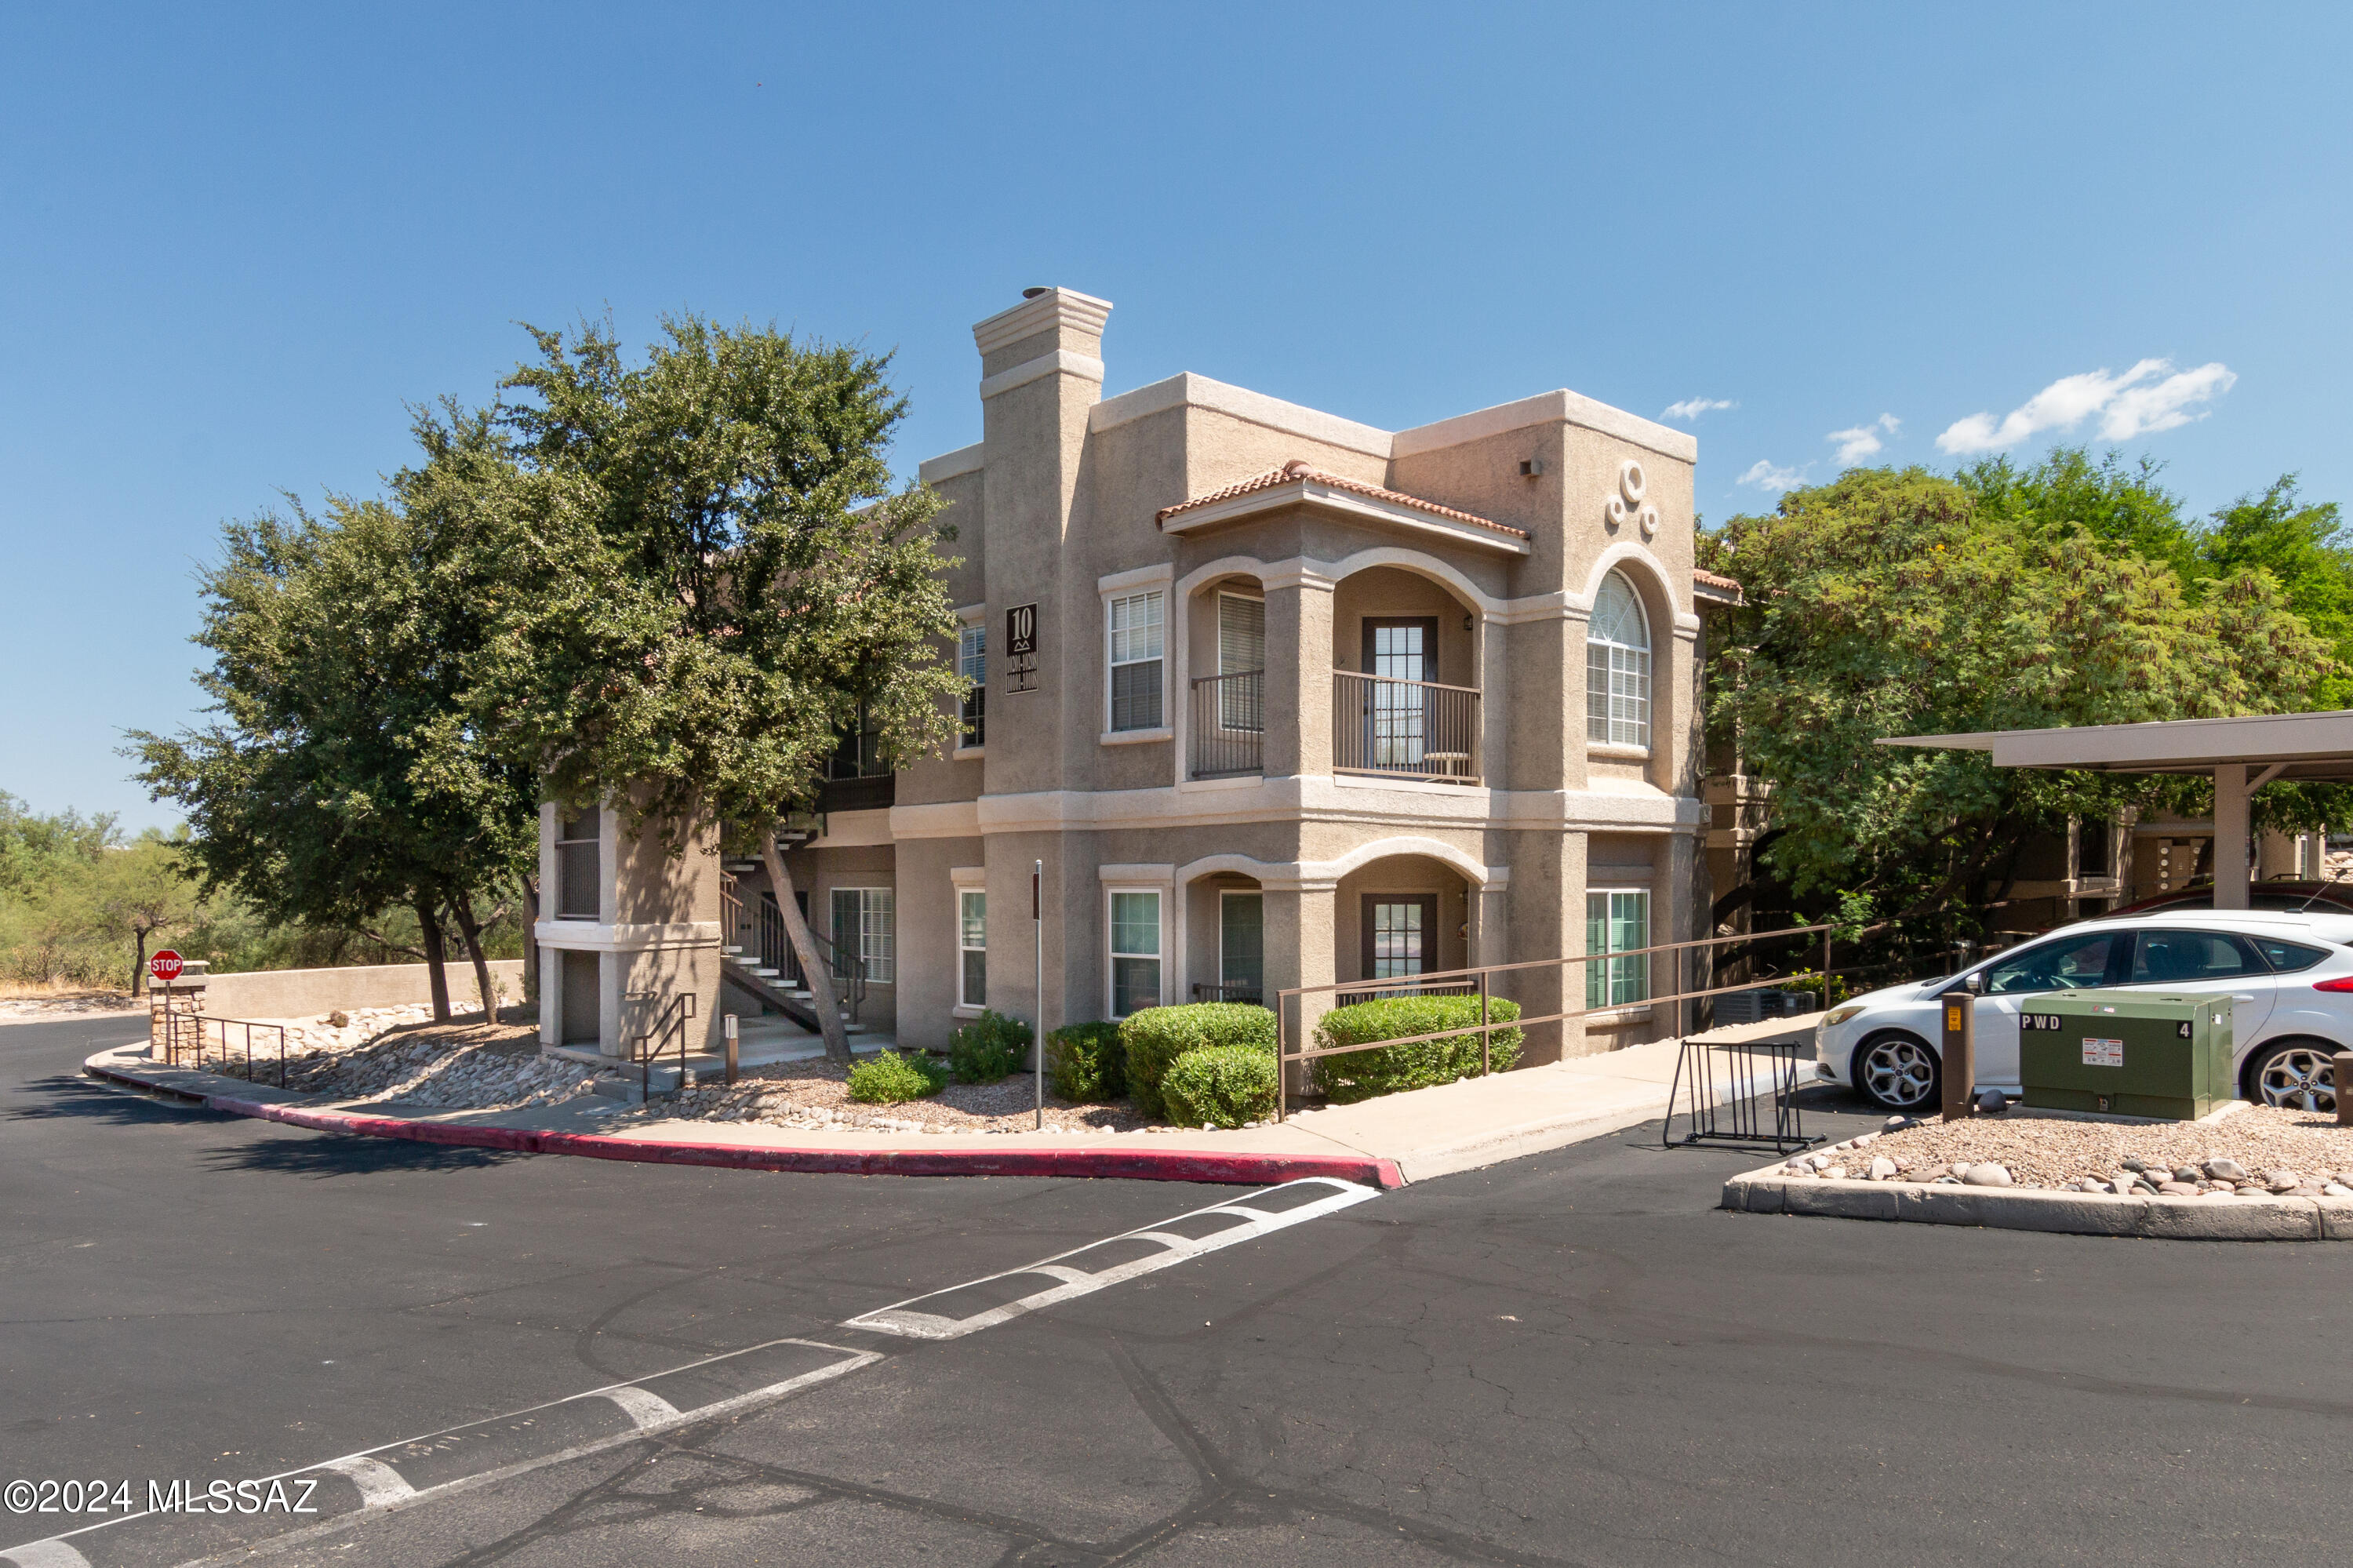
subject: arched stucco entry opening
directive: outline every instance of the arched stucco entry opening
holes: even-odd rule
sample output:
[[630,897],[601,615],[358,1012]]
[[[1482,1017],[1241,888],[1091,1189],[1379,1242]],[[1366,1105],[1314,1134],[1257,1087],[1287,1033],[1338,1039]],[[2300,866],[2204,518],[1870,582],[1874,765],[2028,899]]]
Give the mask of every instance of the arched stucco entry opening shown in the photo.
[[1179,1001],[1267,1003],[1270,996],[1265,893],[1258,879],[1235,871],[1219,871],[1195,878],[1183,886],[1188,993]]
[[1332,608],[1333,758],[1335,770],[1472,782],[1482,776],[1481,619],[1476,609],[1439,578],[1399,565],[1378,565],[1355,571],[1336,583]]
[[[1333,914],[1335,980],[1373,982],[1469,968],[1475,889],[1460,871],[1431,855],[1402,854],[1381,857],[1351,870],[1338,879]],[[1344,991],[1336,1000],[1345,1003],[1355,994]]]

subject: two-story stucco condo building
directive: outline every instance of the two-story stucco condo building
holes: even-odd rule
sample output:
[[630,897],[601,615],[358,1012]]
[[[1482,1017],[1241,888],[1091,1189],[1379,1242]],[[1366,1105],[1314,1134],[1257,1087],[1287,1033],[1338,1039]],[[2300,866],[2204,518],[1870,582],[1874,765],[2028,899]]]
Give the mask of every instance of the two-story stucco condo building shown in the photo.
[[[799,823],[787,863],[815,929],[863,980],[860,1023],[910,1046],[935,1047],[986,1006],[1052,1027],[1197,998],[1266,998],[1280,989],[1642,947],[1702,935],[1709,901],[1699,785],[1699,600],[1736,599],[1736,586],[1694,570],[1693,437],[1561,390],[1394,433],[1186,373],[1105,399],[1103,341],[1111,304],[1068,290],[1038,290],[977,325],[983,439],[920,466],[958,530],[948,579],[965,627],[955,656],[975,683],[954,753],[881,774],[857,741],[846,743],[817,821]],[[544,814],[543,1039],[624,1052],[631,994],[695,989],[703,1020],[774,1002],[791,966],[757,863],[669,862],[625,838],[611,810],[566,821]],[[1582,1028],[1533,1032],[1528,1059],[1609,1048],[1669,1032],[1675,965],[1641,960],[1525,972],[1499,988],[1535,1013],[1594,1005]],[[1033,926],[1031,874],[1043,863],[1042,927]],[[1045,996],[1037,995],[1035,931],[1042,928]]]

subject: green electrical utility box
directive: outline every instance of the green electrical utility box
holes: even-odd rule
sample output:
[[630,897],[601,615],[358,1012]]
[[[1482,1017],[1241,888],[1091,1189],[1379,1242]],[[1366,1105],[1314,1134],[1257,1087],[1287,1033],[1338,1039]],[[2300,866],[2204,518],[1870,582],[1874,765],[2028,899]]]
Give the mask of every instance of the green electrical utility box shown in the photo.
[[2031,999],[2020,1012],[2022,1102],[2029,1107],[2192,1120],[2237,1097],[2232,1070],[2234,1049],[2233,1005],[2230,996],[2167,995],[2102,990],[2060,991]]

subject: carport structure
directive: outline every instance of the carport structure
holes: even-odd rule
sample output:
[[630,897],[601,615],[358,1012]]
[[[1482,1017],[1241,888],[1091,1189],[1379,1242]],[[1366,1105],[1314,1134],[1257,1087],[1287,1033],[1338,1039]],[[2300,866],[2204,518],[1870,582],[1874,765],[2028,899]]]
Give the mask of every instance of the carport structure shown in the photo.
[[2101,772],[2211,775],[2214,781],[2214,907],[2239,910],[2250,907],[2250,800],[2255,790],[2274,780],[2353,783],[2353,710],[2137,724],[1891,737],[1876,742],[1883,746],[1988,751],[1994,767]]

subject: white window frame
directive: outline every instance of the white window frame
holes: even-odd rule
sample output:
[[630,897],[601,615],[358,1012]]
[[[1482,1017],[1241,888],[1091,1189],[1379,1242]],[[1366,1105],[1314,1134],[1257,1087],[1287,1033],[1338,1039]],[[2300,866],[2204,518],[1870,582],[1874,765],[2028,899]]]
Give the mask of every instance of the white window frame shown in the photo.
[[[957,1004],[960,1009],[984,1009],[986,1005],[987,921],[985,887],[955,887]],[[977,951],[983,955],[983,978],[982,995],[968,995],[965,986],[967,973],[965,954]],[[979,941],[976,944],[970,941],[965,915],[965,902],[968,898],[981,901]]]
[[[895,887],[885,885],[835,885],[827,890],[828,916],[835,923],[832,938],[838,951],[849,951],[866,963],[868,985],[895,985],[896,960]],[[871,900],[878,895],[886,901],[888,918],[883,938],[890,951],[878,956],[867,948],[868,926],[867,912]],[[846,942],[839,922],[839,897],[844,893],[858,894],[858,928]]]
[[[1641,593],[1627,574],[1614,567],[1603,577],[1595,595],[1594,612],[1598,614],[1603,594],[1613,578],[1630,594],[1644,641],[1641,647],[1598,635],[1596,620],[1589,614],[1587,625],[1587,710],[1588,747],[1596,750],[1621,755],[1649,755],[1651,743],[1655,633]],[[1621,695],[1618,688],[1621,677],[1639,683],[1639,694]],[[1596,688],[1595,655],[1600,655],[1600,681]],[[1620,703],[1628,705],[1629,711],[1621,716]]]
[[[1171,734],[1167,684],[1170,636],[1168,608],[1170,594],[1166,580],[1154,580],[1104,590],[1103,629],[1104,680],[1103,733],[1108,740],[1165,738]],[[1156,663],[1159,667],[1159,724],[1118,727],[1113,694],[1116,670],[1144,663]],[[1156,601],[1158,608],[1158,652],[1148,658],[1116,659],[1115,620],[1119,605],[1144,600]]]
[[[1116,1020],[1129,1015],[1117,1012],[1117,969],[1119,959],[1150,959],[1158,965],[1157,1001],[1151,1005],[1167,1005],[1169,991],[1170,906],[1172,900],[1169,888],[1162,885],[1109,884],[1104,888],[1103,918],[1106,961],[1104,1002],[1106,1018]],[[1120,952],[1115,912],[1119,896],[1146,895],[1155,899],[1158,951],[1151,954]]]
[[[1619,960],[1581,965],[1587,972],[1587,1011],[1588,1014],[1647,1011],[1651,1004],[1651,959],[1647,956],[1639,959],[1641,997],[1620,1001],[1613,996]],[[1588,953],[1598,952],[1590,946],[1590,899],[1633,895],[1641,898],[1643,938],[1638,948],[1651,947],[1656,905],[1650,887],[1628,885],[1587,887],[1588,939]],[[1623,950],[1610,945],[1611,915],[1606,903],[1602,920],[1603,946],[1597,951],[1604,956]],[[1602,994],[1598,1003],[1592,997],[1598,976]]]

